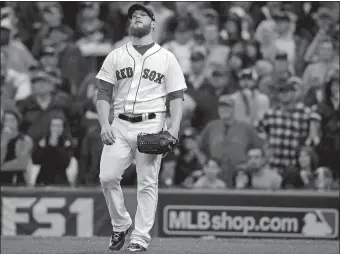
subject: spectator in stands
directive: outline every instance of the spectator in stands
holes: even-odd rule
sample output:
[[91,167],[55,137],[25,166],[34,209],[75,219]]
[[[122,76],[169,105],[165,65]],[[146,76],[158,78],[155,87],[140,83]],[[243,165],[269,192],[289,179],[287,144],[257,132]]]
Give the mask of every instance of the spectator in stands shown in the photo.
[[297,45],[295,43],[293,34],[294,30],[292,30],[292,26],[295,27],[295,22],[287,12],[281,12],[274,15],[275,27],[276,36],[275,41],[275,46],[277,50],[277,51],[288,54],[287,55],[287,59],[290,67],[294,69],[296,57],[296,49]]
[[203,174],[192,186],[192,188],[199,189],[222,189],[227,188],[227,186],[225,182],[218,177],[218,176],[221,171],[221,166],[217,159],[211,158],[209,158],[204,165],[203,170]]
[[324,93],[324,85],[321,81],[321,77],[315,76],[310,80],[309,86],[311,87],[307,90],[307,91],[303,97],[303,91],[301,91],[301,98],[303,99],[303,103],[308,107],[311,107],[322,102],[323,101]]
[[245,42],[245,57],[244,62],[245,60],[246,67],[251,68],[255,65],[258,60],[262,59],[262,57],[260,49],[260,43],[255,40],[249,40]]
[[263,20],[273,20],[273,15],[274,15],[282,10],[282,2],[280,2],[272,1],[274,2],[268,1],[265,5],[261,7],[261,11],[259,16],[255,18],[254,19],[254,23],[255,27],[258,27]]
[[240,90],[238,75],[243,68],[245,68],[244,56],[244,52],[231,52],[228,59],[227,63],[228,69],[228,82],[229,92],[231,93],[235,93],[235,92]]
[[251,188],[258,189],[280,189],[281,185],[282,179],[281,175],[274,169],[270,168],[270,167],[267,163],[267,158],[265,157],[264,150],[260,148],[253,148],[248,151],[248,160],[245,164],[239,165],[238,170],[244,171],[244,173],[248,175],[250,180],[249,184]]
[[40,6],[43,17],[45,22],[38,33],[36,37],[33,45],[32,50],[34,56],[39,57],[40,53],[44,48],[49,46],[52,47],[58,47],[58,51],[60,52],[62,47],[64,46],[62,42],[69,40],[73,37],[73,33],[72,29],[67,26],[63,21],[63,12],[59,2],[55,2],[41,6]]
[[273,79],[274,63],[269,60],[265,59],[263,59],[257,61],[254,66],[254,69],[258,75],[258,88],[261,93],[266,94],[269,98],[273,96],[269,96],[270,92],[269,90],[273,85]]
[[241,90],[231,95],[235,102],[235,119],[241,122],[244,122],[254,126],[256,126],[258,122],[262,118],[264,114],[269,108],[270,102],[268,96],[264,94],[259,91],[257,86],[258,78],[257,74],[254,70],[248,69],[243,69],[239,74],[239,81]]
[[192,126],[199,131],[203,129],[209,122],[215,119],[219,118],[218,111],[218,99],[221,95],[229,93],[229,86],[228,73],[224,66],[216,66],[214,71],[208,76],[206,82],[195,92],[194,99],[196,103],[196,107],[193,115],[192,122]]
[[46,24],[41,28],[36,37],[32,50],[34,56],[38,57],[45,47],[53,47],[56,53],[59,57],[59,67],[61,71],[62,78],[67,80],[70,85],[71,83],[71,95],[76,95],[80,84],[89,68],[77,45],[73,41],[73,31],[68,26],[63,24],[63,13],[59,3],[52,3],[43,7],[42,10]]
[[101,153],[103,146],[100,136],[101,127],[98,122],[96,125],[92,125],[88,130],[87,128],[85,135],[81,141],[79,164],[78,184],[83,185],[100,185],[99,178],[99,173],[98,169],[100,164]]
[[40,166],[40,170],[36,181],[36,185],[68,185],[68,181],[67,177],[66,170],[70,163],[72,155],[73,150],[72,146],[70,133],[67,124],[66,120],[62,114],[58,114],[50,116],[50,120],[48,123],[48,131],[45,131],[46,134],[39,140],[35,146],[32,157],[33,163]]
[[339,90],[339,66],[336,70],[332,71],[326,79],[325,90],[324,98],[321,103],[317,104],[316,111],[321,117],[320,127],[321,137],[320,143],[318,147],[317,151],[320,157],[320,166],[325,166],[331,169],[339,179],[340,177],[340,172],[339,168],[340,162],[340,108],[339,104],[340,99]]
[[[286,85],[287,81],[293,74],[293,73],[289,65],[287,53],[278,52],[275,56],[274,69],[272,76],[273,81],[272,84],[274,86],[268,87],[268,92],[270,93],[266,94],[269,96],[271,103],[275,104],[280,102],[279,101],[278,95],[276,92],[276,87],[282,87]],[[297,87],[298,90],[301,87]]]
[[227,183],[227,186],[231,188],[233,185],[233,177],[236,171],[237,166],[246,162],[248,149],[258,147],[262,147],[263,141],[258,136],[255,128],[248,124],[239,122],[235,119],[234,115],[235,104],[234,100],[227,95],[225,95],[220,97],[218,110],[220,118],[212,121],[204,128],[200,136],[199,145],[200,150],[205,156],[210,157],[212,156],[218,159],[221,163],[221,179]]
[[2,18],[0,23],[1,27],[1,50],[6,49],[8,53],[9,58],[8,59],[8,67],[20,73],[28,74],[30,67],[36,64],[36,60],[34,58],[31,53],[21,41],[20,38],[14,37],[14,32],[15,28],[11,21],[10,17]]
[[[324,41],[332,40],[338,32],[335,28],[336,28],[335,23],[338,19],[338,8],[335,8],[334,10],[327,6],[320,6],[317,11],[313,16],[313,18],[317,25],[317,32],[307,50],[304,56],[304,60],[305,64],[309,64],[315,62],[319,56],[317,52],[319,48],[319,44]],[[333,44],[337,44],[340,42],[338,41]]]
[[314,183],[315,189],[319,190],[318,191],[337,190],[339,190],[339,179],[338,181],[334,181],[333,179],[333,175],[330,169],[326,167],[320,167],[316,169],[315,174],[315,178]]
[[220,36],[223,44],[230,47],[231,46],[235,43],[241,40],[241,23],[240,19],[237,16],[233,15],[229,15],[231,16],[227,16],[227,20],[224,22],[222,30],[220,32]]
[[1,125],[1,164],[0,181],[2,185],[25,185],[26,181],[26,171],[28,168],[31,157],[32,148],[33,144],[31,138],[25,135],[19,131],[19,127],[21,119],[21,116],[19,112],[15,110],[5,110],[2,116]]
[[33,40],[35,36],[37,31],[40,27],[43,19],[40,11],[36,2],[12,2],[15,15],[17,19],[16,27],[17,29],[17,37],[20,38],[23,43],[29,50],[32,48]]
[[263,118],[259,123],[259,131],[263,134],[265,134],[269,147],[272,152],[272,155],[269,159],[269,164],[271,168],[279,170],[282,175],[287,167],[296,166],[296,157],[297,149],[302,145],[308,142],[314,142],[318,143],[317,125],[320,119],[319,115],[311,111],[311,109],[296,101],[298,96],[297,87],[301,85],[301,79],[292,76],[283,86],[276,86],[276,93],[278,94],[279,104],[273,106],[264,114]]
[[183,132],[181,139],[181,144],[179,148],[179,153],[174,171],[174,176],[173,181],[176,186],[181,186],[184,182],[187,177],[193,172],[202,169],[205,162],[205,157],[199,149],[198,144],[196,140],[197,136],[194,129],[190,128],[186,128]]
[[251,178],[250,174],[243,170],[238,170],[235,174],[233,178],[234,186],[235,189],[247,189],[251,188]]
[[9,68],[9,57],[10,59],[9,52],[5,49],[1,49],[1,85],[2,95],[6,96],[7,98],[15,101],[27,98],[31,93],[31,86],[30,79],[28,75]]
[[51,114],[59,112],[67,116],[67,119],[70,119],[72,114],[71,111],[71,101],[68,95],[55,91],[55,84],[49,75],[42,71],[38,71],[40,72],[35,73],[31,80],[32,84],[32,95],[23,100],[18,101],[18,107],[20,111],[23,116],[23,121],[21,126],[24,133],[26,133],[32,137],[34,141],[39,141],[44,130],[48,130],[46,126],[50,123],[49,122]]
[[325,82],[325,78],[327,71],[331,69],[334,65],[339,65],[339,59],[335,53],[334,46],[331,40],[327,40],[319,42],[318,49],[318,56],[317,60],[313,63],[309,64],[306,68],[303,75],[303,95],[305,95],[312,85],[313,79],[318,78],[323,85]]
[[301,189],[299,188],[315,189],[315,175],[318,163],[318,157],[313,148],[306,146],[301,147],[297,153],[296,166],[288,167],[283,177],[284,177],[282,184],[282,188],[287,189],[292,188]]
[[104,24],[99,18],[99,3],[93,2],[84,2],[81,7],[81,9],[77,17],[77,36],[76,34],[77,41],[77,45],[81,51],[83,56],[105,56],[112,51],[113,44],[104,37]]
[[208,24],[204,26],[203,30],[204,44],[206,56],[206,63],[208,68],[209,68],[213,65],[226,65],[227,60],[230,52],[230,48],[220,43],[219,29],[217,24]]
[[174,40],[171,41],[163,45],[163,47],[173,53],[177,58],[182,70],[184,74],[188,74],[190,71],[190,57],[195,45],[194,44],[193,37],[195,26],[191,21],[187,19],[179,19],[177,22],[176,28],[174,32]]
[[153,38],[155,42],[159,44],[163,44],[164,40],[165,40],[167,35],[166,34],[169,21],[175,16],[174,12],[166,7],[165,5],[164,7],[164,2],[156,1],[152,1],[148,3],[154,13],[155,17],[157,17],[157,26],[154,32],[153,33]]
[[[205,80],[207,75],[205,65],[205,56],[202,52],[198,51],[195,51],[191,53],[190,58],[190,72],[185,76],[188,89],[189,90],[194,90],[194,91],[200,88],[202,84],[203,84]],[[193,91],[189,92],[190,95],[192,92]]]

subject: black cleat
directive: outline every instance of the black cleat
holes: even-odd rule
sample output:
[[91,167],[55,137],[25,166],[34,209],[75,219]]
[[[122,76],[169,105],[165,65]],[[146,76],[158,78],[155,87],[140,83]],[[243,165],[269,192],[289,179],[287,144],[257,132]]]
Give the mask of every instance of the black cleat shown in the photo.
[[132,243],[128,246],[127,250],[129,251],[136,252],[145,252],[147,249],[140,245],[136,243]]
[[132,227],[129,227],[126,231],[120,232],[113,232],[110,240],[109,249],[112,250],[116,251],[120,250],[123,246],[125,242],[125,239],[126,235],[130,232]]

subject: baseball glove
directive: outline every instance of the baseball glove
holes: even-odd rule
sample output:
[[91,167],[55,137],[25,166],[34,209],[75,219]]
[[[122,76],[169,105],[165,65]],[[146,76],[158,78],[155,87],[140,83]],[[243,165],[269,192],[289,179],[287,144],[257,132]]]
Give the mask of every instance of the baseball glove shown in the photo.
[[140,133],[137,137],[137,147],[139,152],[147,154],[165,154],[172,150],[178,143],[180,141],[174,137],[167,131],[162,130],[158,133]]

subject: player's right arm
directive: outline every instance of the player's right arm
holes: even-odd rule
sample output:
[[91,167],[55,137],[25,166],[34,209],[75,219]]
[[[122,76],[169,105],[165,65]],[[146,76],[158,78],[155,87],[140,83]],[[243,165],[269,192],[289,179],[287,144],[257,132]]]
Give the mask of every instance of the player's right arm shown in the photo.
[[96,104],[98,116],[101,127],[101,139],[105,145],[112,145],[115,141],[114,131],[112,127],[109,122],[109,118],[110,106],[112,102],[112,97],[114,85],[116,82],[114,56],[112,51],[106,58],[101,68],[96,77],[99,80],[98,85],[98,89],[97,100]]

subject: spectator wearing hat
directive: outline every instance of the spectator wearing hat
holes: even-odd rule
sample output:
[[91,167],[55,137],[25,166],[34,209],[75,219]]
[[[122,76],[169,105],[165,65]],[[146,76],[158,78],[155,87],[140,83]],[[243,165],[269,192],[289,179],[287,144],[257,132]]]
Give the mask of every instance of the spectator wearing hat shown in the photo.
[[2,95],[7,97],[7,98],[15,101],[24,99],[28,97],[31,93],[31,85],[29,76],[25,73],[21,73],[9,67],[9,57],[10,59],[9,52],[5,49],[1,49],[1,92]]
[[72,85],[70,82],[70,80],[65,77],[63,77],[61,70],[59,66],[60,56],[57,52],[55,48],[51,47],[45,47],[41,52],[39,59],[39,66],[37,66],[38,71],[43,70],[50,75],[50,77],[54,79],[55,81],[57,91],[58,90],[64,92],[68,94],[71,94],[72,89]]
[[287,80],[293,75],[293,72],[289,63],[287,54],[283,52],[277,52],[275,56],[274,66],[274,70],[272,74],[272,86],[268,87],[269,89],[269,94],[266,94],[269,96],[270,102],[274,105],[279,102],[278,97],[277,99],[278,94],[276,92],[276,88],[285,86],[287,84]]
[[301,103],[297,102],[298,92],[298,87],[302,81],[296,77],[290,77],[286,84],[274,87],[277,94],[277,100],[279,100],[279,104],[273,105],[271,107],[264,115],[258,125],[259,132],[265,136],[270,150],[272,154],[269,159],[269,165],[273,168],[277,169],[282,175],[288,167],[296,166],[296,152],[300,146],[310,142],[314,142],[318,143],[317,124],[320,120],[320,116]]
[[163,47],[173,53],[176,57],[181,67],[184,74],[188,74],[190,71],[190,57],[195,45],[194,44],[193,37],[195,26],[187,19],[180,19],[176,25],[174,32],[174,40],[171,41],[164,44]]
[[190,72],[186,75],[185,76],[188,88],[190,87],[194,90],[195,90],[199,89],[205,80],[205,79],[207,75],[205,65],[205,56],[203,52],[197,51],[195,51],[191,53],[190,60]]
[[21,120],[21,116],[19,112],[14,109],[12,110],[5,110],[2,116],[1,133],[1,164],[0,181],[2,185],[25,185],[27,180],[27,172],[30,162],[33,143],[30,137],[26,135],[19,131],[19,127]]
[[221,179],[231,188],[233,185],[233,177],[237,169],[237,166],[246,162],[248,149],[256,147],[262,147],[263,141],[258,135],[255,128],[249,124],[240,122],[235,119],[235,101],[227,95],[223,95],[218,101],[219,105],[218,106],[219,119],[214,120],[208,123],[206,127],[202,131],[199,140],[199,150],[207,157],[216,157],[221,163]]
[[287,59],[291,67],[292,68],[293,68],[295,63],[296,57],[296,47],[297,47],[295,43],[294,38],[291,27],[292,23],[295,23],[295,21],[291,19],[291,18],[287,12],[281,12],[274,15],[276,37],[275,42],[275,46],[277,50],[277,51],[286,53],[287,55]]
[[226,94],[230,94],[229,89],[229,74],[227,70],[222,66],[215,66],[211,74],[208,75],[206,80],[200,88],[196,90],[193,97],[196,103],[196,107],[193,114],[192,121],[192,126],[200,131],[211,121],[219,118],[218,111],[218,99],[221,95]]
[[38,141],[43,133],[47,128],[51,114],[57,113],[64,114],[69,121],[71,117],[71,101],[68,95],[55,91],[56,85],[53,78],[49,75],[43,71],[37,71],[33,76],[31,81],[32,83],[32,95],[23,100],[18,101],[18,107],[20,111],[23,116],[23,121],[21,126],[23,132],[28,134],[34,141]]
[[21,73],[29,74],[29,69],[31,66],[36,64],[36,61],[29,50],[26,47],[19,39],[14,37],[14,31],[15,27],[12,23],[10,18],[2,18],[0,22],[1,28],[0,26],[1,49],[5,49],[8,53],[8,64],[9,68],[18,72]]
[[242,90],[238,91],[231,95],[235,102],[235,119],[241,122],[244,122],[254,126],[256,126],[258,122],[262,118],[264,114],[269,108],[270,102],[268,96],[260,92],[257,85],[258,77],[255,71],[250,69],[243,69],[239,74],[239,83]]

